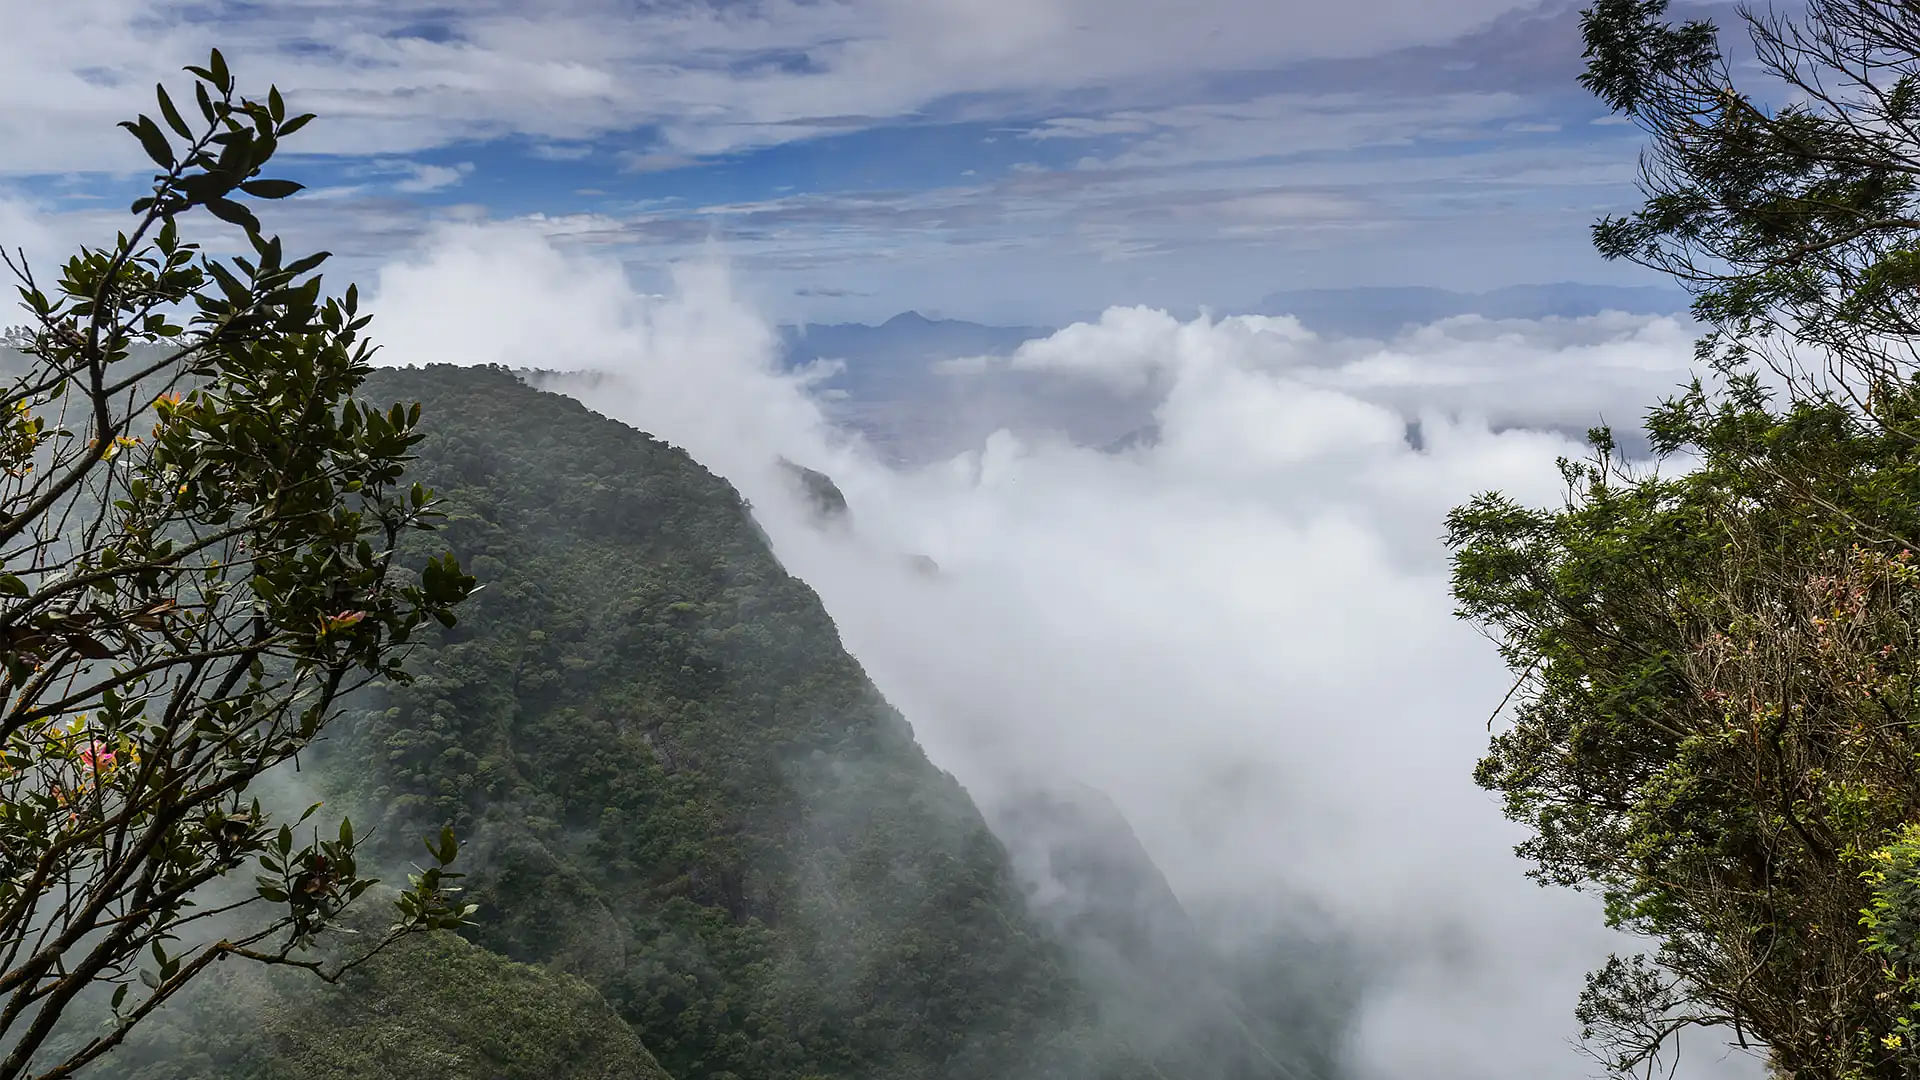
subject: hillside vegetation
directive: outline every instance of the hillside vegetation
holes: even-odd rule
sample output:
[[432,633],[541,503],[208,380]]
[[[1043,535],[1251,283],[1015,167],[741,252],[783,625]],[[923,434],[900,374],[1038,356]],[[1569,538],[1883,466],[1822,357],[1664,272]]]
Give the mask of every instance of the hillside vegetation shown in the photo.
[[906,723],[868,682],[810,589],[780,568],[739,495],[680,451],[496,369],[383,370],[368,385],[373,397],[423,401],[430,431],[411,473],[446,497],[445,542],[483,583],[456,628],[414,656],[415,684],[384,689],[344,721],[318,765],[396,843],[445,822],[467,837],[473,896],[482,906],[472,939],[515,960],[546,963],[594,984],[677,1078],[1087,1076],[1091,1005],[1024,907],[1003,849],[957,782],[928,763]]
[[175,1014],[164,1013],[137,1032],[122,1054],[109,1057],[88,1076],[137,1080],[342,1080],[411,1075],[456,1080],[667,1080],[667,1075],[598,994],[582,981],[531,965],[513,963],[447,933],[405,940],[331,987],[300,972],[229,963],[196,987]]
[[337,811],[352,811],[390,879],[403,873],[421,834],[451,824],[466,841],[460,859],[479,909],[464,941],[444,934],[408,942],[330,987],[302,973],[226,965],[87,1076],[133,1080],[377,1077],[418,1070],[452,1077],[899,1078],[1132,1079],[1184,1075],[1232,1080],[1333,1076],[1345,1005],[1315,1000],[1281,955],[1234,967],[1214,957],[1117,814],[1049,814],[1042,833],[1051,870],[1099,905],[1097,927],[1029,907],[1008,852],[959,783],[927,761],[909,728],[844,650],[816,595],[780,567],[740,496],[677,449],[495,368],[380,370],[365,391],[373,400],[422,400],[427,434],[409,474],[443,494],[446,519],[430,540],[448,546],[482,581],[454,629],[432,635],[408,659],[416,681],[363,690],[299,774]]

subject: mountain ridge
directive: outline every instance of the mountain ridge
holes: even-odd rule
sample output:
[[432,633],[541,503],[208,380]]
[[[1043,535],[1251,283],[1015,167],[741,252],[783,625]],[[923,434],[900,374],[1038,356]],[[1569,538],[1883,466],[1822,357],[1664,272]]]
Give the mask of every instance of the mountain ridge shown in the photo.
[[346,720],[320,768],[351,781],[340,797],[381,811],[380,834],[399,837],[448,822],[470,839],[472,894],[483,906],[472,940],[516,961],[552,964],[594,984],[676,1079],[1151,1075],[1142,1067],[1099,1075],[1082,1070],[1093,1017],[1059,953],[1025,911],[1003,848],[957,781],[928,762],[905,723],[847,654],[816,595],[778,565],[740,495],[680,451],[559,395],[533,389],[502,368],[383,369],[366,386],[370,396],[424,401],[428,431],[413,473],[445,497],[449,520],[433,542],[449,545],[484,583],[457,626],[421,652],[417,681],[388,689]]
[[[1341,1031],[1340,1017],[1297,1008],[1289,986],[1314,982],[1283,957],[1260,977],[1275,1006],[1267,1020],[1252,1020],[1233,971],[1191,933],[1177,898],[1111,803],[1083,793],[1070,811],[1049,802],[1044,855],[1090,895],[1117,881],[1092,921],[1064,919],[1033,893],[1036,877],[999,835],[1042,833],[989,815],[918,747],[909,724],[867,679],[811,588],[784,571],[739,493],[679,450],[497,367],[377,371],[363,397],[423,401],[427,436],[409,473],[441,494],[446,520],[424,543],[451,548],[483,583],[454,628],[432,636],[411,659],[416,680],[358,696],[304,765],[302,780],[376,839],[368,858],[403,864],[417,836],[447,823],[459,830],[476,922],[463,936],[419,939],[335,988],[239,969],[139,1033],[136,1053],[103,1062],[100,1080],[362,1080],[409,1062],[457,1078],[560,1076],[692,1080],[1143,1080],[1321,1080],[1336,1067],[1289,1068],[1266,1048],[1299,1044],[1285,1059],[1319,1062]],[[816,472],[794,480],[833,511],[833,480]],[[246,1033],[229,1054],[212,1034],[237,1023]],[[1174,969],[1180,995],[1155,988]]]

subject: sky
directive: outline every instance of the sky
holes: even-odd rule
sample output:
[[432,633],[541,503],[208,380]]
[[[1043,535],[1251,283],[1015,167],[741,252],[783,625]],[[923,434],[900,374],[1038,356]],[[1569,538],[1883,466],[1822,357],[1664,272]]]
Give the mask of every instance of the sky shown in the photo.
[[269,222],[299,245],[336,251],[336,273],[367,273],[444,221],[525,221],[569,246],[611,253],[643,287],[662,288],[671,263],[701,253],[727,258],[758,307],[780,320],[880,320],[903,309],[1001,323],[1060,325],[1116,304],[1243,309],[1277,289],[1417,284],[1471,290],[1540,282],[1648,283],[1638,269],[1601,262],[1587,244],[1592,219],[1630,206],[1638,137],[1577,86],[1580,46],[1574,0],[744,0],[73,0],[10,6],[0,54],[0,229],[28,214],[59,241],[110,226],[140,183],[146,162],[114,122],[152,108],[152,86],[221,46],[246,90],[277,83],[294,109],[318,113],[276,170],[310,186]]

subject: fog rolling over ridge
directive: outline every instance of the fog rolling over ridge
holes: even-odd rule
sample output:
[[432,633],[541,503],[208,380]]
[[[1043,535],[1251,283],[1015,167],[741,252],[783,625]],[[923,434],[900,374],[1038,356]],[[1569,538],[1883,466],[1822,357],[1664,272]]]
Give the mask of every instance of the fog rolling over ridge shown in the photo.
[[[1491,711],[1511,682],[1490,645],[1452,618],[1440,524],[1448,508],[1489,487],[1541,504],[1561,497],[1553,458],[1582,451],[1565,433],[1604,418],[1624,427],[1689,373],[1691,330],[1671,318],[1617,315],[1546,321],[1456,319],[1371,342],[1327,339],[1281,316],[1179,318],[1147,309],[1117,309],[1001,355],[945,365],[938,379],[988,378],[1009,370],[1146,397],[1152,431],[1119,450],[1085,446],[1030,424],[929,464],[897,467],[833,422],[818,392],[823,369],[783,370],[780,337],[714,266],[683,266],[670,296],[637,295],[615,261],[560,252],[533,232],[505,225],[449,228],[379,274],[372,303],[388,363],[482,363],[592,373],[547,383],[684,448],[748,497],[786,565],[819,592],[850,650],[910,721],[927,752],[1003,824],[1035,787],[1101,793],[1124,818],[1203,936],[1227,952],[1276,939],[1315,942],[1359,965],[1343,1067],[1356,1077],[1515,1080],[1593,1072],[1568,1046],[1582,974],[1623,941],[1601,932],[1593,901],[1531,884],[1510,849],[1521,836],[1470,778]],[[848,502],[844,522],[822,529],[781,458],[829,475]],[[1683,1077],[1756,1074],[1703,1038],[1681,1063]]]

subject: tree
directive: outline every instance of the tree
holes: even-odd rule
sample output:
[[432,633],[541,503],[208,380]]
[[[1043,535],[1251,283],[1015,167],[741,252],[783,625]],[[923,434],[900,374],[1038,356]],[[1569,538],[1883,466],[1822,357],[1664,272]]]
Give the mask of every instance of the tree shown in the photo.
[[[289,115],[277,88],[260,101],[242,98],[218,50],[194,75],[193,121],[158,87],[159,123],[145,115],[124,124],[158,168],[150,192],[131,206],[136,224],[107,247],[82,249],[44,286],[22,257],[9,257],[31,325],[23,341],[29,369],[0,394],[0,924],[0,1078],[65,1076],[102,1054],[212,963],[231,957],[307,967],[330,979],[403,933],[460,924],[473,909],[457,899],[451,833],[428,843],[433,865],[409,878],[390,931],[349,952],[318,950],[348,905],[375,882],[360,875],[352,826],[295,834],[309,818],[279,825],[249,787],[322,734],[343,695],[372,678],[403,680],[409,640],[429,619],[448,625],[474,583],[448,555],[409,570],[395,561],[402,534],[432,527],[434,495],[402,481],[420,407],[377,409],[352,397],[371,366],[354,289],[323,299],[318,268],[325,252],[291,259],[239,198],[283,199],[301,185],[260,175],[279,143],[313,118]],[[182,238],[180,223],[203,212],[244,232],[251,255],[219,260]],[[113,1019],[98,1028],[77,1026],[78,1007],[96,1001]]]
[[[1540,882],[1600,892],[1611,925],[1655,940],[1654,956],[1614,961],[1590,977],[1578,1012],[1596,1053],[1616,1073],[1650,1072],[1687,1028],[1723,1027],[1737,1043],[1764,1046],[1781,1076],[1905,1076],[1909,1066],[1880,1041],[1901,1033],[1905,1007],[1857,925],[1874,898],[1873,857],[1920,808],[1920,578],[1912,553],[1920,550],[1920,458],[1909,438],[1858,425],[1842,404],[1810,401],[1776,413],[1752,382],[1718,401],[1694,390],[1660,410],[1651,427],[1700,456],[1698,467],[1671,477],[1628,467],[1603,449],[1591,463],[1564,463],[1570,488],[1565,507],[1538,511],[1489,494],[1450,515],[1455,594],[1464,615],[1490,628],[1520,679],[1513,723],[1496,736],[1476,775],[1534,835],[1518,849]],[[1920,399],[1908,392],[1902,419],[1912,420]]]
[[1913,300],[1920,281],[1920,205],[1920,12],[1904,0],[1808,0],[1798,18],[1740,10],[1759,75],[1743,86],[1711,21],[1665,22],[1667,0],[1598,0],[1582,16],[1588,66],[1581,83],[1651,136],[1641,164],[1642,208],[1596,224],[1593,239],[1604,257],[1633,261],[1671,275],[1695,294],[1694,312],[1714,331],[1701,342],[1701,355],[1732,369],[1760,359],[1781,372],[1796,391],[1896,376],[1913,368],[1920,317]]
[[1588,88],[1649,132],[1640,210],[1595,225],[1599,252],[1662,270],[1693,290],[1695,314],[1711,328],[1699,351],[1723,376],[1712,392],[1697,383],[1651,412],[1647,426],[1657,458],[1685,462],[1677,476],[1620,461],[1605,430],[1594,431],[1591,461],[1561,464],[1569,487],[1563,507],[1540,511],[1490,493],[1453,512],[1447,525],[1460,613],[1491,631],[1517,676],[1514,713],[1476,772],[1533,835],[1519,850],[1541,882],[1600,892],[1610,924],[1654,941],[1652,955],[1613,960],[1591,975],[1577,1011],[1594,1052],[1615,1074],[1654,1073],[1687,1029],[1710,1028],[1765,1054],[1778,1076],[1838,1078],[1920,1077],[1913,1027],[1920,1001],[1920,733],[1920,383],[1916,377],[1920,140],[1920,8],[1893,0],[1810,0],[1798,17],[1740,14],[1765,83],[1742,87],[1714,24],[1665,22],[1665,0],[1599,0],[1583,14]]

